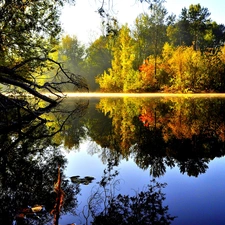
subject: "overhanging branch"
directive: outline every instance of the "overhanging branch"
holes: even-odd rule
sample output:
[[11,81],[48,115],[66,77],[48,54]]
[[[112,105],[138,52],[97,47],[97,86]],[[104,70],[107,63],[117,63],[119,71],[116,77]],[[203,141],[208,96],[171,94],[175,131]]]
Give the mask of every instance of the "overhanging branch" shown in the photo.
[[[57,98],[61,98],[62,96],[61,86],[67,84],[71,84],[75,86],[80,89],[83,88],[88,90],[88,86],[82,77],[66,71],[59,62],[47,57],[31,57],[19,63],[11,68],[2,66],[0,66],[0,82],[7,85],[7,84],[16,86],[26,91],[32,95],[49,103],[53,104],[57,102],[57,100],[51,98],[43,94],[42,93],[47,91]],[[37,83],[34,77],[31,77],[31,74],[29,74],[29,66],[31,67],[33,62],[35,63],[42,62],[46,62],[48,61],[56,65],[57,65],[58,69],[55,75],[60,77],[61,79],[58,81],[45,82],[43,85]],[[24,67],[27,71],[19,70]],[[26,65],[29,65],[27,70]],[[22,71],[22,75],[21,72]]]

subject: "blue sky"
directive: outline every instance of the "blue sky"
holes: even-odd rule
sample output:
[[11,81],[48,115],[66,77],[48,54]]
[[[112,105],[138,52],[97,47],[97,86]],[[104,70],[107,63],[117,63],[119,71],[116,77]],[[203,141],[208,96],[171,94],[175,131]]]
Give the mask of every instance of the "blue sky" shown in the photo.
[[[101,19],[96,10],[99,8],[101,0],[76,0],[76,5],[72,7],[73,6],[67,6],[63,9],[61,19],[62,24],[65,34],[73,35],[77,36],[79,41],[83,43],[87,44],[91,42],[97,38],[101,32]],[[208,8],[211,15],[211,19],[219,23],[225,24],[225,0],[187,0],[183,1],[179,0],[167,0],[165,4],[164,4],[169,14],[173,13],[178,16],[181,12],[181,9],[185,7],[188,8],[192,4],[199,4],[203,7]],[[136,0],[110,0],[113,5],[114,13],[120,23],[124,24],[127,23],[132,26],[136,17],[141,13],[147,11],[147,5],[141,3]]]

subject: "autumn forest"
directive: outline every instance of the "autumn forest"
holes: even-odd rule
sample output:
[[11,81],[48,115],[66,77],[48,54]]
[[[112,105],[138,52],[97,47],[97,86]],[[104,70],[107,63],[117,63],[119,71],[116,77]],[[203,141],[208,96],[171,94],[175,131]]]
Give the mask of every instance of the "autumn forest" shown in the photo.
[[[224,224],[224,186],[224,181],[225,129],[225,95],[220,93],[225,93],[225,24],[219,24],[211,19],[210,9],[198,4],[183,8],[179,15],[169,15],[164,5],[165,0],[138,0],[147,3],[148,11],[137,16],[132,25],[123,24],[111,14],[107,14],[107,0],[91,1],[103,3],[97,12],[102,20],[102,33],[86,46],[75,36],[63,35],[60,17],[64,6],[74,6],[78,0],[1,0],[0,5],[0,178],[0,224],[10,225],[15,224],[97,224],[170,224],[176,218],[178,224],[196,224],[197,218],[207,222],[197,224],[213,224],[220,220]],[[168,187],[162,193],[161,188],[166,187],[168,181]],[[75,26],[82,21],[73,21]]]
[[[78,40],[76,36],[64,36],[56,47],[58,51],[52,54],[54,59],[64,63],[64,66],[70,70],[83,76],[87,81],[90,91],[113,92],[173,92],[180,93],[221,92],[225,92],[225,28],[224,24],[218,24],[210,19],[210,10],[199,4],[195,5],[190,5],[189,8],[183,8],[179,16],[172,15],[168,15],[166,8],[163,5],[163,1],[159,1],[149,7],[149,13],[140,14],[136,19],[132,28],[125,24],[121,24],[114,18],[109,16],[103,20],[104,31],[101,36],[94,41],[87,47],[82,44],[82,40]],[[68,85],[66,91],[72,91]]]

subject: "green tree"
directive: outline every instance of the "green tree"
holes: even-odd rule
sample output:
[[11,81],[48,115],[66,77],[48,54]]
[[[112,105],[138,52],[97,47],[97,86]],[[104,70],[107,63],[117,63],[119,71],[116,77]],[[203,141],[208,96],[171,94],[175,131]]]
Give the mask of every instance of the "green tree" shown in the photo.
[[151,43],[151,35],[150,30],[151,28],[149,22],[149,16],[147,13],[143,13],[138,16],[135,21],[135,27],[133,31],[133,34],[135,42],[135,49],[136,55],[134,63],[134,68],[137,69],[149,55],[153,53]]
[[151,30],[152,34],[152,46],[154,58],[155,68],[155,75],[156,77],[157,67],[157,58],[162,51],[163,46],[166,40],[166,28],[165,23],[167,12],[167,11],[163,5],[164,1],[165,0],[159,0],[152,6],[151,10],[150,23],[152,24],[150,32]]
[[[63,67],[64,68],[71,73],[78,74],[82,76],[84,73],[84,64],[85,50],[85,46],[81,44],[78,40],[76,36],[69,37],[71,36],[67,35],[63,37],[62,36],[58,49],[57,59],[56,60],[62,63]],[[63,87],[63,90],[68,91],[73,91],[74,89],[74,85],[65,83]],[[63,78],[61,79],[64,81],[67,79]]]
[[169,39],[169,41],[172,45],[177,46],[185,45],[186,46],[191,46],[192,44],[192,36],[190,32],[189,31],[189,22],[185,19],[181,20],[179,20],[168,25],[167,30],[167,35]]
[[60,46],[59,47],[59,60],[57,61],[65,61],[65,67],[71,71],[71,72],[78,73],[80,74],[82,71],[82,65],[85,55],[85,46],[81,44],[78,40],[76,36],[69,37],[71,36],[67,35],[64,37],[62,37]]
[[111,67],[112,53],[111,51],[113,39],[109,36],[101,36],[91,44],[88,48],[86,52],[87,54],[85,60],[84,76],[88,82],[89,87],[91,91],[95,91],[99,89],[99,85],[95,82],[95,77],[100,74],[101,74],[106,70]]
[[210,13],[207,8],[201,7],[199,3],[196,5],[190,5],[188,9],[183,7],[181,14],[177,21],[174,17],[168,26],[167,30],[167,34],[171,44],[175,46],[182,46],[180,45],[189,46],[194,46],[194,49],[201,49],[202,51],[206,51],[210,48],[217,48],[224,44],[224,37],[225,29],[223,24],[217,24],[216,22],[212,22],[209,17]]
[[218,48],[224,45],[225,41],[225,26],[222,24],[217,24],[216,22],[212,22],[210,25],[210,29],[206,30],[206,33],[204,37],[204,41],[205,45],[204,46],[206,51],[214,49]]
[[96,80],[100,85],[100,89],[104,91],[108,91],[127,92],[132,90],[136,90],[139,86],[138,72],[133,69],[133,62],[135,58],[134,41],[130,34],[130,30],[126,24],[120,30],[118,36],[112,49],[113,54],[112,67],[107,71],[97,77]]
[[143,14],[140,15],[136,20],[135,26],[134,35],[136,42],[137,60],[139,65],[150,55],[154,55],[155,71],[155,76],[156,74],[156,70],[157,58],[161,53],[164,44],[167,39],[166,32],[166,19],[167,11],[163,5],[164,1],[165,0],[157,0],[152,4],[149,10],[149,16],[147,13]]
[[195,5],[191,4],[188,10],[185,8],[182,9],[182,12],[180,17],[181,19],[181,21],[188,21],[189,25],[189,30],[193,38],[193,45],[195,50],[201,48],[201,43],[203,42],[204,38],[204,36],[209,28],[209,27],[211,20],[209,17],[210,15],[208,8],[203,7],[202,8],[200,4]]
[[61,83],[59,79],[52,82],[49,82],[52,80],[45,80],[47,77],[47,72],[52,69],[53,65],[59,67],[56,74],[59,77],[65,76],[68,83],[72,83],[79,87],[85,86],[81,78],[71,73],[67,73],[61,66],[59,63],[50,58],[50,54],[54,49],[61,31],[59,18],[60,14],[60,9],[67,0],[61,0],[25,1],[18,0],[10,1],[2,1],[0,5],[0,83],[3,84],[5,89],[8,88],[10,92],[14,91],[20,94],[20,92],[27,92],[38,98],[53,104],[56,103],[56,99],[53,99],[41,93],[45,91],[49,91],[53,94],[60,91],[59,84]]

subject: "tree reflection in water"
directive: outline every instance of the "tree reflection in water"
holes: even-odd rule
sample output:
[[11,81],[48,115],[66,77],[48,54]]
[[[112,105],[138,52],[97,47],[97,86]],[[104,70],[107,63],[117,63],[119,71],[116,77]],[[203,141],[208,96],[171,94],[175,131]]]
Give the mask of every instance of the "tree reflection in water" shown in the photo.
[[[56,197],[52,187],[57,180],[58,171],[56,170],[59,163],[64,170],[66,163],[66,158],[62,153],[59,145],[53,137],[58,135],[68,121],[74,117],[80,116],[87,107],[87,103],[77,104],[73,110],[64,110],[51,108],[51,114],[42,114],[49,111],[49,107],[42,109],[41,113],[33,114],[28,114],[19,108],[11,110],[9,114],[5,109],[1,111],[2,115],[1,120],[1,125],[4,126],[10,123],[9,129],[1,129],[0,138],[0,172],[0,224],[8,225],[9,224],[52,224],[52,217],[49,213],[54,207]],[[80,190],[79,185],[71,183],[62,172],[62,188],[66,194],[62,214],[74,211],[77,205],[76,195]]]
[[155,179],[151,180],[149,186],[148,184],[146,188],[139,192],[135,192],[134,195],[124,195],[118,194],[119,191],[120,181],[117,177],[119,173],[114,167],[118,165],[116,160],[110,159],[107,164],[107,167],[104,171],[102,178],[98,183],[98,186],[93,187],[91,194],[88,199],[88,205],[85,206],[83,210],[83,216],[86,220],[86,225],[90,224],[89,217],[93,219],[92,225],[100,225],[107,224],[112,225],[116,224],[123,225],[129,224],[134,225],[141,224],[145,225],[150,224],[161,224],[166,225],[170,224],[176,217],[170,215],[168,206],[162,205],[165,199],[165,195],[161,190],[167,185],[164,183],[158,183]]
[[[224,156],[225,126],[225,112],[224,114],[225,100],[222,98],[164,98],[128,98],[124,97],[119,99],[111,98],[102,98],[97,107],[105,116],[110,118],[112,122],[108,133],[98,135],[106,143],[108,139],[108,148],[116,154],[120,153],[120,157],[127,158],[132,155],[137,165],[143,169],[149,169],[152,176],[157,177],[162,176],[166,171],[167,166],[173,168],[176,164],[182,173],[186,173],[190,176],[196,176],[207,171],[209,161],[217,157]],[[104,146],[100,141],[98,143],[102,146]]]
[[[38,116],[30,117],[19,109],[12,113],[4,115],[1,119],[1,124],[6,124],[6,121],[17,121],[16,126],[8,126],[7,133],[1,129],[0,137],[1,145],[0,156],[1,154],[0,168],[1,172],[0,177],[0,195],[1,201],[0,206],[0,224],[22,224],[52,224],[57,225],[60,215],[71,213],[76,213],[76,208],[78,204],[76,196],[80,191],[80,183],[72,182],[65,176],[64,171],[67,161],[61,150],[61,145],[67,136],[65,135],[70,129],[74,130],[74,124],[87,108],[87,104],[82,103],[77,105],[75,109],[68,107],[66,111],[59,107],[55,109],[51,109],[49,113],[43,114],[45,110],[38,114]],[[102,179],[98,183],[99,187],[92,194],[89,199],[91,199],[89,207],[94,224],[169,224],[175,218],[169,215],[167,206],[162,206],[165,196],[161,191],[165,184],[161,184],[153,180],[147,189],[133,196],[114,194],[115,186],[119,181],[115,179],[119,172],[112,170],[117,164],[117,160],[108,159],[108,166],[103,175]],[[63,193],[63,208],[59,197],[58,193]],[[74,139],[75,145],[79,145],[80,137]],[[56,189],[61,191],[54,192],[54,183]],[[83,215],[88,219],[83,210]],[[62,169],[57,168],[58,164]],[[76,129],[81,130],[79,126]]]
[[[224,123],[225,119],[224,109],[225,103],[224,99],[212,99],[152,98],[148,99],[122,98],[117,99],[111,98],[101,98],[96,107],[96,102],[90,107],[87,102],[82,101],[74,107],[75,99],[70,99],[58,107],[52,109],[48,107],[36,116],[27,114],[21,110],[15,109],[8,111],[2,110],[0,136],[1,147],[0,152],[0,186],[0,224],[11,224],[17,215],[32,215],[31,211],[41,211],[39,217],[32,217],[26,220],[17,220],[18,224],[53,224],[51,212],[55,205],[56,195],[53,190],[53,186],[57,179],[57,165],[61,166],[62,189],[65,194],[64,203],[59,215],[75,212],[78,203],[76,197],[81,187],[79,182],[69,180],[65,176],[64,171],[66,164],[66,158],[61,151],[61,147],[69,150],[79,147],[82,140],[88,138],[98,144],[101,148],[88,150],[90,154],[99,153],[103,163],[109,163],[105,171],[97,189],[94,189],[89,199],[88,210],[83,209],[83,215],[89,223],[90,215],[94,224],[112,223],[117,224],[130,224],[134,223],[143,224],[168,224],[175,218],[169,215],[167,207],[163,206],[165,196],[161,190],[166,186],[153,180],[145,190],[132,196],[122,195],[113,191],[118,183],[116,170],[113,173],[113,167],[118,165],[122,159],[128,159],[132,156],[136,164],[143,170],[148,169],[153,177],[159,177],[165,174],[168,167],[178,166],[181,173],[186,173],[190,176],[197,176],[206,172],[209,162],[216,157],[224,156],[225,127]],[[44,205],[46,212],[40,209]],[[42,115],[46,110],[50,112]],[[159,211],[154,211],[154,207]]]

